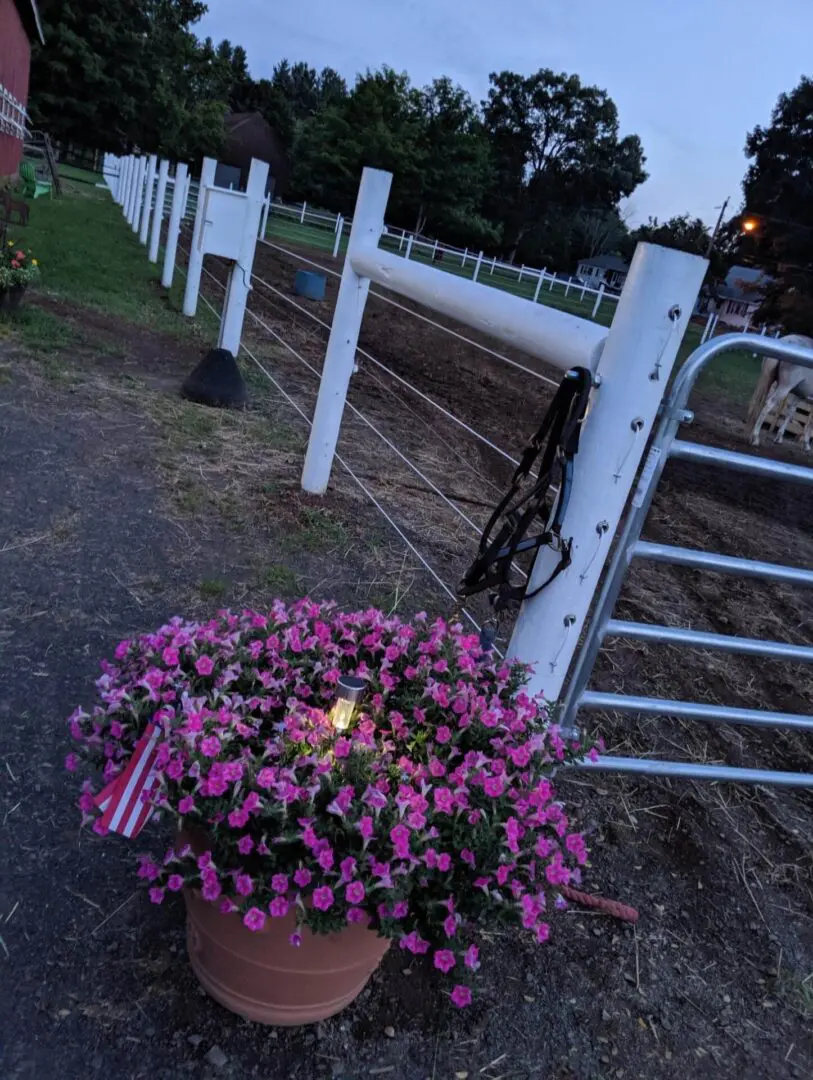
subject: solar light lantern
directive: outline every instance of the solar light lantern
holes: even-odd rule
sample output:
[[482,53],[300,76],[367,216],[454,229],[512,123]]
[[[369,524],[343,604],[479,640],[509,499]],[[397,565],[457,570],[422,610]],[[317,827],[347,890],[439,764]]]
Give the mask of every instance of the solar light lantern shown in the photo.
[[358,705],[364,697],[367,687],[366,681],[362,678],[342,675],[337,682],[337,698],[330,714],[330,719],[335,730],[344,731],[350,726]]

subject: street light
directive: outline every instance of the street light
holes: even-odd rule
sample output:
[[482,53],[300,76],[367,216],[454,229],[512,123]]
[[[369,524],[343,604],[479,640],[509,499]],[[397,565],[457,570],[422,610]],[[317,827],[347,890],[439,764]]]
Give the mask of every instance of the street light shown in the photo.
[[746,233],[751,233],[758,229],[759,225],[758,221],[752,218],[748,218],[742,222],[742,231]]

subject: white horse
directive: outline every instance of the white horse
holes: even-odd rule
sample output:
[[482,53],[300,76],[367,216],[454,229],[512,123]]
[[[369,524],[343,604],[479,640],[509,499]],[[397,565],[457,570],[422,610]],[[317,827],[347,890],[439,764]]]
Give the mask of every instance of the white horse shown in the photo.
[[[762,427],[769,415],[775,410],[780,411],[780,423],[774,440],[777,444],[782,442],[786,428],[797,408],[797,399],[802,398],[813,402],[813,369],[767,357],[763,360],[761,375],[752,401],[756,402],[756,418],[750,440],[752,445],[758,446]],[[780,339],[789,344],[795,344],[813,350],[813,338],[800,335],[787,335]],[[811,438],[813,434],[813,409],[805,426],[803,440],[805,451],[811,451]],[[758,402],[763,402],[761,409]]]

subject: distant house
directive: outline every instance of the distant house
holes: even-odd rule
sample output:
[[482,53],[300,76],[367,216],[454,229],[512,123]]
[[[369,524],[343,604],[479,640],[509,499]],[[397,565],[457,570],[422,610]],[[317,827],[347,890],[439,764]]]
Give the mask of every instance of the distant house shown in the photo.
[[583,259],[578,263],[577,276],[595,287],[604,284],[607,288],[622,289],[629,270],[629,264],[623,259],[614,255],[605,254]]
[[755,314],[762,302],[766,290],[772,279],[760,269],[740,266],[735,266],[730,269],[722,286],[716,289],[716,298],[707,304],[706,310],[715,310],[720,322],[738,329],[745,329],[749,327]]
[[281,139],[259,112],[249,113],[230,113],[225,120],[227,133],[224,148],[219,157],[219,161],[240,171],[242,186],[246,184],[252,158],[268,162],[270,167],[269,190],[279,197],[288,182],[289,164]]
[[0,177],[10,176],[16,173],[21,159],[27,128],[27,107],[32,41],[44,41],[36,0],[0,0]]

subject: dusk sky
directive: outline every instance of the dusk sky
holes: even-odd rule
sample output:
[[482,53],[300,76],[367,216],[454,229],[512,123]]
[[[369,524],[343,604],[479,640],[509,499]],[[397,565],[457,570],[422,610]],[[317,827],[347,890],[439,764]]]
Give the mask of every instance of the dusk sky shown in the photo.
[[605,88],[618,106],[622,134],[636,133],[642,138],[650,178],[630,200],[631,222],[689,212],[711,223],[723,198],[732,196],[731,209],[739,207],[745,162],[743,147],[747,132],[757,124],[766,124],[778,94],[791,89],[803,74],[813,74],[813,3],[809,0],[687,0],[671,4],[656,0],[329,0],[306,0],[283,4],[269,0],[208,0],[210,12],[198,26],[200,36],[227,37],[246,48],[253,77],[268,77],[279,59],[303,60],[315,67],[333,66],[351,83],[357,72],[387,64],[408,74],[419,86],[442,74],[451,76],[480,100],[487,92],[489,71],[508,69],[527,75],[541,67],[578,74],[583,82]]

